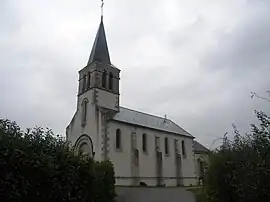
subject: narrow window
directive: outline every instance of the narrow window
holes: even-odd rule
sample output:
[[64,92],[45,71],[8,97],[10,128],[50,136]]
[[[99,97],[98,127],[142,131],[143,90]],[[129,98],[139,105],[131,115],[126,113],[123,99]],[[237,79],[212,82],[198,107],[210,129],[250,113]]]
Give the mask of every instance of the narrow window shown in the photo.
[[82,103],[82,125],[84,126],[86,124],[87,114],[87,108],[88,100],[86,99],[84,99]]
[[120,129],[117,129],[116,132],[116,149],[121,149],[121,133]]
[[85,92],[86,84],[86,75],[84,75],[83,78],[83,84],[82,89],[82,93]]
[[143,152],[147,152],[147,137],[145,133],[142,135],[142,148]]
[[185,159],[186,156],[186,152],[185,143],[183,139],[181,143],[182,149],[182,154]]
[[91,72],[88,72],[87,86],[88,90],[90,88],[91,82]]
[[113,88],[113,76],[111,72],[109,75],[109,89],[112,90]]
[[168,156],[169,152],[169,148],[167,147],[169,147],[168,143],[168,139],[169,138],[165,137],[165,143],[164,141],[165,145],[165,154],[167,154]]
[[105,74],[107,74],[105,70],[102,74],[102,87],[105,88],[106,88],[106,81],[107,77],[106,79],[107,75]]

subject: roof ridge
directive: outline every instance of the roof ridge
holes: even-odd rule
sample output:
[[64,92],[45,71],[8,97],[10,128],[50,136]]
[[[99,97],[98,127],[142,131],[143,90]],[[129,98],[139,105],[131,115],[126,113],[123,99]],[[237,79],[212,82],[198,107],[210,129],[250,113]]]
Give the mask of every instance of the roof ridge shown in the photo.
[[[155,115],[151,114],[136,110],[121,106],[119,107],[121,108],[125,108],[123,109],[129,110],[133,112],[139,113],[145,115],[154,117],[160,119],[164,119],[166,118]],[[167,118],[165,119],[170,122],[170,123],[175,125],[177,127],[182,130],[186,133],[193,137],[189,132],[180,126],[172,120]]]
[[[152,116],[158,118],[165,119],[164,117],[159,116],[155,115],[140,111],[132,109],[126,107],[120,106],[120,108],[128,109],[128,110],[136,112],[147,115]],[[167,118],[166,118],[166,120],[170,120],[172,123],[173,121]]]

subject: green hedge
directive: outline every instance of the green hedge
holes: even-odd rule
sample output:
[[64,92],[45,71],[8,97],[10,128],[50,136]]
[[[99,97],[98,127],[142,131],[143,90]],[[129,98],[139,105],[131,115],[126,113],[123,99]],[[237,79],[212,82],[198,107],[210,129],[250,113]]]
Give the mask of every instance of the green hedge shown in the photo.
[[92,160],[74,156],[69,146],[63,139],[54,136],[52,132],[48,129],[44,130],[40,128],[29,129],[25,132],[21,131],[17,124],[8,120],[1,119],[0,122],[0,201],[55,201],[59,202],[64,201],[84,201],[107,202],[114,201],[115,196],[114,179],[114,170],[111,162],[96,162]]
[[209,169],[206,175],[204,196],[205,195],[208,202],[265,202],[270,202],[270,121],[270,117],[261,112],[255,112],[260,124],[260,126],[252,125],[250,134],[242,135],[241,136],[236,127],[234,130],[235,135],[233,140],[229,140],[228,138],[224,138],[222,146],[210,156],[210,164]]

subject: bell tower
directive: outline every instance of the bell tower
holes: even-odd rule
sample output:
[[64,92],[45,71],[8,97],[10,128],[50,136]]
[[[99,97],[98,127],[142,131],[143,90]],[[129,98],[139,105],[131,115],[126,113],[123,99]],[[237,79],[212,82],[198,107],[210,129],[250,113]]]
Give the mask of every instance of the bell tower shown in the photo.
[[110,58],[105,32],[103,20],[101,16],[101,20],[96,36],[89,59],[87,65],[83,69],[79,71],[79,81],[78,98],[78,102],[81,100],[80,97],[85,97],[85,93],[91,90],[91,96],[86,97],[90,97],[91,103],[95,105],[99,108],[105,110],[110,110],[115,112],[119,112],[119,80],[120,70],[112,65]]
[[[70,141],[75,148],[75,153],[88,153],[97,160],[106,160],[108,156],[108,143],[109,139],[107,135],[107,121],[114,115],[119,112],[119,90],[120,70],[111,63],[106,37],[103,20],[103,15],[101,15],[101,19],[91,52],[86,66],[79,71],[79,81],[77,99],[77,107],[76,112],[66,130],[66,136],[68,141]],[[103,7],[103,0],[102,5]]]

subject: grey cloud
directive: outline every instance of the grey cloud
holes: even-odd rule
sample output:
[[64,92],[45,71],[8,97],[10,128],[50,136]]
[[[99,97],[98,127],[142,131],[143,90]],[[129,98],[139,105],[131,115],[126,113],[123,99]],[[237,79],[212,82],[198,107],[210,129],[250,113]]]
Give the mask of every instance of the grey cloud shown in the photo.
[[[270,30],[269,23],[270,18],[269,6],[260,3],[251,2],[253,7],[248,8],[242,19],[236,19],[237,22],[232,32],[228,34],[227,31],[215,30],[210,35],[204,18],[200,16],[192,23],[183,28],[170,32],[171,36],[165,36],[169,40],[167,44],[174,58],[179,58],[177,66],[157,67],[153,70],[144,72],[142,77],[144,82],[139,84],[147,86],[144,89],[140,88],[136,91],[139,96],[132,104],[132,107],[136,107],[136,101],[139,101],[141,109],[157,114],[167,113],[174,120],[188,130],[206,145],[210,146],[214,138],[222,136],[226,131],[231,132],[231,123],[235,122],[243,133],[249,131],[249,124],[255,122],[254,109],[261,109],[269,113],[270,112],[269,103],[263,102],[259,100],[250,100],[250,91],[262,92],[270,88],[270,83],[268,77],[270,72],[269,63],[270,54],[269,43]],[[181,82],[182,75],[185,71],[176,70],[178,68],[193,68],[193,75],[183,82]],[[197,65],[191,66],[185,66],[181,57],[189,57],[197,61]],[[215,45],[200,44],[207,34],[212,36]],[[162,83],[167,74],[170,76],[172,82]],[[127,92],[131,98],[132,92]],[[134,70],[129,73],[136,74]],[[205,49],[200,51],[201,46]],[[195,53],[195,57],[191,54]]]
[[[197,11],[188,19],[180,19],[178,24],[169,22],[163,7],[167,4],[163,1],[116,1],[107,2],[105,6],[105,25],[112,62],[121,70],[121,105],[162,116],[165,114],[188,131],[209,147],[215,137],[223,135],[227,131],[231,131],[231,123],[236,122],[242,131],[247,131],[250,123],[254,122],[253,109],[262,109],[270,113],[269,104],[259,100],[250,100],[250,91],[262,92],[270,88],[268,76],[270,72],[269,63],[270,31],[269,22],[269,6],[266,1],[249,1],[244,4],[234,3],[237,1],[228,1],[227,5],[220,3],[220,12],[213,11],[210,3],[193,0],[188,3],[183,1],[173,9],[181,11],[187,10],[181,17],[187,17],[189,12]],[[51,127],[55,132],[64,134],[65,128],[73,115],[76,105],[78,70],[84,67],[87,61],[99,21],[99,6],[98,2],[83,1],[79,3],[65,0],[57,2],[48,0],[40,5],[36,1],[14,4],[9,1],[0,2],[0,21],[1,25],[0,38],[0,115],[15,120],[24,127],[38,125]],[[220,22],[226,24],[220,24],[214,19],[216,14]],[[229,4],[233,10],[240,13],[231,12]]]

